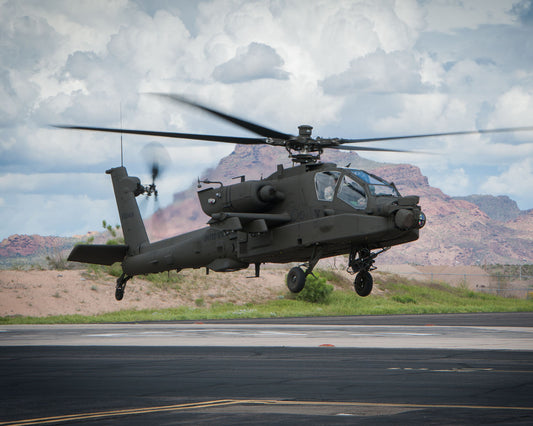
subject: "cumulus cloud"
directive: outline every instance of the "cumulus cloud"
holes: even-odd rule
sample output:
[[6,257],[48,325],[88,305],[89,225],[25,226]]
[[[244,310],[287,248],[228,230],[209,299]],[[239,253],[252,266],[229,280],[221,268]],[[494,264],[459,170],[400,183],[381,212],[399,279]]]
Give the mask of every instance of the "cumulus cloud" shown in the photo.
[[489,177],[481,186],[481,192],[489,194],[502,194],[509,195],[516,200],[523,203],[528,197],[524,189],[533,187],[533,162],[530,157],[518,162],[507,168],[501,174]]
[[288,79],[289,74],[280,68],[285,63],[277,52],[270,46],[260,43],[252,42],[244,49],[239,49],[235,57],[224,63],[216,67],[213,72],[213,77],[218,81],[225,83],[236,83],[261,79],[275,79],[284,80]]
[[[100,230],[102,218],[114,223],[118,223],[118,215],[112,199],[91,198],[86,195],[71,196],[67,195],[55,195],[51,196],[38,194],[18,194],[8,199],[2,210],[2,221],[5,228],[13,231],[5,236],[15,233],[22,234],[61,235],[84,235],[90,230]],[[32,210],[35,214],[29,214]],[[76,218],[70,221],[69,218]]]
[[451,169],[447,172],[447,176],[441,181],[440,185],[440,189],[447,193],[452,193],[455,195],[467,195],[471,194],[471,186],[470,188],[471,183],[468,175],[463,168],[457,169]]
[[378,50],[372,53],[356,59],[351,62],[349,69],[339,74],[327,77],[321,84],[325,92],[336,95],[348,93],[360,94],[365,92],[378,93],[421,93],[429,88],[422,83],[420,65],[412,53],[406,51],[386,53],[382,50]]
[[516,14],[516,15],[524,24],[529,25],[533,25],[533,2],[530,0],[524,0],[512,6],[512,13]]
[[[311,123],[322,137],[367,137],[480,128],[530,125],[533,108],[533,59],[527,47],[533,35],[531,2],[519,0],[475,1],[468,2],[368,0],[264,1],[248,0],[180,2],[137,0],[94,1],[88,2],[0,2],[0,153],[0,181],[3,187],[0,219],[3,224],[1,238],[13,233],[32,232],[66,234],[99,228],[99,222],[116,214],[108,177],[102,172],[120,162],[120,136],[65,131],[48,128],[49,123],[81,124],[116,127],[123,127],[239,135],[245,132],[194,111],[147,96],[143,92],[178,92],[233,114],[293,134],[298,124]],[[532,166],[523,159],[533,157],[530,133],[404,141],[400,148],[435,149],[441,156],[367,155],[379,161],[410,161],[420,166],[433,185],[466,193],[498,188],[500,192],[518,197],[520,208],[533,208],[531,194],[517,194],[510,183],[519,169],[526,183]],[[162,202],[170,202],[173,191],[188,185],[199,173],[231,150],[231,145],[166,141],[174,163],[161,183]],[[151,139],[124,135],[126,165],[132,174],[149,178],[139,152]],[[58,221],[58,211],[67,213]]]
[[449,33],[459,29],[475,29],[485,25],[513,24],[514,18],[513,14],[509,13],[513,6],[524,2],[509,0],[472,0],[463,4],[459,10],[457,7],[457,3],[448,1],[434,1],[425,9],[426,13],[426,21],[428,25],[427,30],[444,33]]
[[[491,125],[496,127],[509,126],[521,126],[528,123],[531,124],[531,111],[533,111],[533,86],[513,86],[496,99],[494,107],[489,118]],[[514,136],[523,140],[525,139],[531,141],[531,135],[525,134],[515,134]]]

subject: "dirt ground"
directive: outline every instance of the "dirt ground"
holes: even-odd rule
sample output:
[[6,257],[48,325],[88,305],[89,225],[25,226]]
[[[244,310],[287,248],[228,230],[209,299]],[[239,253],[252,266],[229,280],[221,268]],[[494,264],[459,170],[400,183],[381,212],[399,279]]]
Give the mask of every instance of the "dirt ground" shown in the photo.
[[260,302],[278,297],[286,292],[284,278],[286,273],[285,269],[266,269],[261,271],[261,278],[248,278],[254,271],[250,269],[233,273],[210,273],[207,277],[203,271],[187,271],[180,274],[191,275],[193,279],[177,284],[178,290],[163,290],[138,276],[128,282],[123,301],[116,301],[114,296],[115,286],[115,278],[110,276],[96,277],[81,270],[50,271],[52,270],[34,271],[0,270],[0,316],[33,316],[37,317],[72,314],[91,315],[127,309],[163,308],[185,306],[195,307],[208,306],[215,302],[229,302],[237,304],[245,304],[249,302]]
[[[170,289],[164,289],[140,277],[136,277],[128,282],[123,301],[116,301],[114,296],[115,288],[115,278],[104,274],[97,276],[84,270],[67,270],[63,271],[43,270],[20,271],[16,270],[0,270],[0,317],[13,316],[29,316],[40,317],[71,314],[92,315],[128,309],[153,309],[185,306],[190,307],[207,307],[215,303],[232,303],[238,305],[263,302],[287,295],[285,276],[292,265],[267,265],[262,268],[260,277],[255,279],[253,268],[231,273],[212,273],[205,275],[205,270],[191,270],[183,271],[178,275],[184,278]],[[379,265],[378,270],[373,273],[376,279],[380,273],[393,273],[412,280],[448,282],[451,286],[465,285],[475,291],[482,291],[512,297],[527,297],[529,288],[533,285],[530,281],[521,281],[517,284],[508,283],[499,291],[493,291],[496,284],[490,282],[489,277],[484,271],[476,267],[415,267],[408,265]],[[354,278],[343,272],[345,268],[341,260],[324,259],[319,268],[333,268],[350,281]],[[373,294],[380,294],[379,285],[374,285]]]
[[392,273],[411,280],[427,282],[443,282],[455,287],[464,286],[471,290],[481,292],[507,297],[520,298],[532,298],[533,281],[531,277],[519,279],[519,276],[499,277],[492,276],[479,266],[457,265],[458,266],[435,265],[415,266],[403,264],[401,265],[380,265],[379,271],[384,272]]

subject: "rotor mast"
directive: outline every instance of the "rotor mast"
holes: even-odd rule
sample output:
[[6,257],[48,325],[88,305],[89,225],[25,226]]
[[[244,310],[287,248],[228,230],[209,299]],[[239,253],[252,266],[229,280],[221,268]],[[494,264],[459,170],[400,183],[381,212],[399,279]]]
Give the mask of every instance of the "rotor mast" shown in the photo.
[[320,143],[320,138],[314,139],[312,137],[312,131],[313,127],[309,125],[298,125],[299,132],[297,136],[284,141],[284,145],[289,154],[289,158],[295,163],[302,164],[313,164],[320,161],[320,157],[323,151],[323,148]]

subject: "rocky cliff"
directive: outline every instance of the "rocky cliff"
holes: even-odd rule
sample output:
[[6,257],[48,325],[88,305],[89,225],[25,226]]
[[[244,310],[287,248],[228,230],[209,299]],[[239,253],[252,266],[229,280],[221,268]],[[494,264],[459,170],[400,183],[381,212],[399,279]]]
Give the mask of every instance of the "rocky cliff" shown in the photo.
[[27,264],[45,266],[46,262],[46,257],[56,257],[62,255],[65,251],[70,250],[78,239],[74,238],[67,238],[52,236],[28,235],[20,235],[16,234],[8,237],[0,242],[0,267],[10,268]]
[[35,256],[41,254],[63,249],[68,244],[65,238],[35,235],[22,235],[14,234],[0,242],[0,257],[20,257]]
[[463,197],[454,197],[454,199],[467,201],[476,205],[491,218],[496,220],[505,222],[517,219],[522,213],[515,201],[506,196],[481,195],[477,194]]

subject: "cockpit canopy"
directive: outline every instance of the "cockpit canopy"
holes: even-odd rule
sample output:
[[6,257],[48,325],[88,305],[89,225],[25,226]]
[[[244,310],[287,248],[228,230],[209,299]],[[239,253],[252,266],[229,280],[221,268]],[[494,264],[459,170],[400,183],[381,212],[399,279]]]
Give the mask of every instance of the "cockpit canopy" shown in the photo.
[[367,206],[367,201],[369,196],[379,197],[384,196],[400,197],[399,191],[393,185],[378,177],[362,170],[345,168],[345,169],[325,171],[316,173],[315,178],[315,187],[318,200],[323,201],[333,201],[335,194],[341,200],[356,209],[365,209]]
[[377,196],[389,196],[400,197],[400,195],[396,188],[391,184],[379,177],[362,170],[354,169],[345,169],[350,171],[354,175],[362,180],[367,183],[371,194]]

